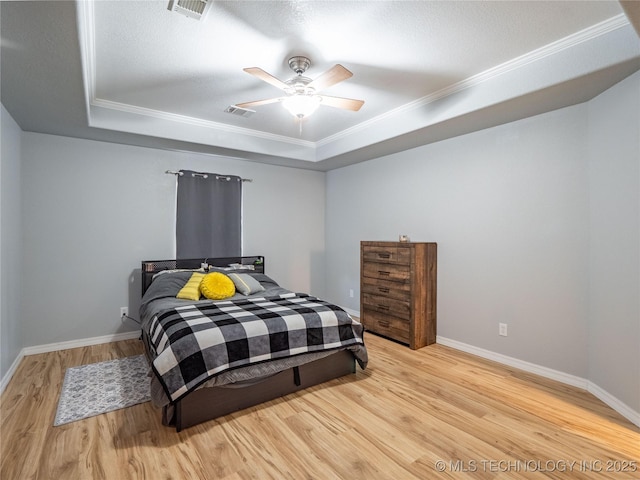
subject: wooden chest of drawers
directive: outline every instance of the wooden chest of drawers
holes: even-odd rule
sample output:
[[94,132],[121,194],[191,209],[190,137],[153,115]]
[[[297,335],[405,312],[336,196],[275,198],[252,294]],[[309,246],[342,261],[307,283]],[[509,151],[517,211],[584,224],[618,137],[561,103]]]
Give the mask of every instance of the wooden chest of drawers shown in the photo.
[[414,350],[433,343],[436,339],[436,290],[437,268],[437,243],[410,243],[361,241],[361,321],[367,330],[386,336],[407,344]]

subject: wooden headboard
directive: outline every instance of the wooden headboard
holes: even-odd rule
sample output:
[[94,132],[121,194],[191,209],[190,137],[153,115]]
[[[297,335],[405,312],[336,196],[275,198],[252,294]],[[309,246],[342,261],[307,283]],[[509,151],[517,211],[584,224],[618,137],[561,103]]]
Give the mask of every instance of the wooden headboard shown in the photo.
[[252,266],[254,271],[258,273],[264,273],[264,256],[242,256],[240,257],[202,258],[192,259],[147,260],[141,262],[142,280],[142,296],[146,291],[153,280],[153,276],[163,270],[184,269],[199,269],[204,262],[211,267],[227,267],[233,264],[238,264]]

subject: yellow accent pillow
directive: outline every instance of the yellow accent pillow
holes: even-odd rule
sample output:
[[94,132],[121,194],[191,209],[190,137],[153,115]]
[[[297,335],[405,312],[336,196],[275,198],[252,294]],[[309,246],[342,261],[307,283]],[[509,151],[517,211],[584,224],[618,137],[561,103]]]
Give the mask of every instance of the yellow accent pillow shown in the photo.
[[236,290],[233,281],[225,274],[218,272],[215,272],[205,275],[200,284],[200,292],[207,298],[217,300],[228,298],[234,295]]
[[203,273],[193,273],[190,278],[184,286],[178,293],[175,298],[183,299],[192,300],[196,301],[200,299],[200,284],[203,279],[206,275]]

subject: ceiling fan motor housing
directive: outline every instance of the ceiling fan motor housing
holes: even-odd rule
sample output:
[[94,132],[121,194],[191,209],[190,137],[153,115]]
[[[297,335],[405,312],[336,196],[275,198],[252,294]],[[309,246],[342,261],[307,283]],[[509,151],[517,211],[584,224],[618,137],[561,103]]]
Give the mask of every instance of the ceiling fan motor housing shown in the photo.
[[302,56],[294,56],[289,59],[288,62],[289,67],[298,75],[302,75],[309,67],[311,63],[309,58]]

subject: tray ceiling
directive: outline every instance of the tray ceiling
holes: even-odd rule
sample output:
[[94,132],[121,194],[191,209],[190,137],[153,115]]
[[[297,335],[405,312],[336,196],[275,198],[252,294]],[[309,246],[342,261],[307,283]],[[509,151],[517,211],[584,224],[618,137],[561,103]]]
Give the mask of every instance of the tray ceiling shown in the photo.
[[[213,1],[203,19],[198,21],[167,9],[168,1],[87,1],[77,2],[2,2],[2,102],[24,130],[141,145],[203,152],[277,164],[326,170],[588,100],[640,68],[640,41],[620,4],[614,1],[504,1],[500,2],[384,1],[342,2],[318,1]],[[313,62],[305,75],[313,79],[339,62],[351,71],[354,76],[323,91],[327,95],[363,99],[365,103],[358,113],[325,106],[299,122],[278,103],[256,107],[256,113],[247,118],[224,113],[228,105],[282,95],[280,90],[244,72],[243,68],[257,66],[284,81],[293,75],[286,62],[293,55],[306,55]]]

